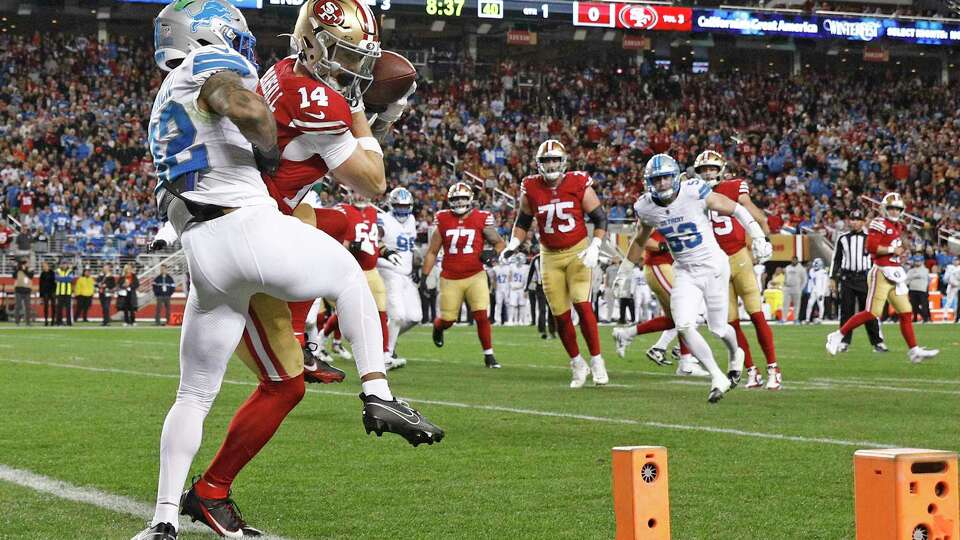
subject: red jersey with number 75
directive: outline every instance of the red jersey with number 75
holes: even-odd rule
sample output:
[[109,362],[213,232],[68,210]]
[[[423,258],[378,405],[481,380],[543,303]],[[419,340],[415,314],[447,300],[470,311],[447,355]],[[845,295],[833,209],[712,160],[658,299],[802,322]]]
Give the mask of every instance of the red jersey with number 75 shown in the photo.
[[349,133],[352,125],[352,117],[349,106],[341,94],[323,82],[295,73],[295,57],[287,57],[266,71],[258,86],[258,93],[263,95],[276,120],[278,146],[281,153],[281,162],[278,171],[272,176],[262,175],[270,194],[277,202],[281,212],[289,215],[316,182],[345,161],[352,153],[357,144]]
[[494,227],[495,223],[491,213],[477,209],[473,209],[461,216],[456,214],[449,210],[441,210],[436,213],[434,223],[442,241],[443,253],[441,277],[448,279],[462,279],[470,277],[484,270],[483,264],[480,257],[484,244],[483,230],[488,227]]
[[362,270],[367,271],[375,268],[379,257],[380,240],[379,230],[377,224],[377,210],[371,206],[360,208],[350,204],[338,204],[335,208],[342,210],[347,218],[348,225],[344,242],[361,242],[363,246],[368,246],[374,250],[372,254],[360,251],[354,254]]
[[525,177],[522,183],[522,195],[526,195],[529,205],[537,220],[541,244],[550,250],[560,250],[574,246],[587,236],[582,202],[586,189],[592,186],[593,182],[589,175],[581,171],[570,171],[565,174],[555,187],[550,185],[540,174]]
[[[721,248],[728,256],[732,256],[745,247],[746,243],[746,231],[736,218],[729,216],[724,216],[711,209],[710,214],[716,240]],[[713,188],[713,192],[723,195],[736,203],[741,195],[749,195],[749,187],[745,180],[739,179],[721,181]]]

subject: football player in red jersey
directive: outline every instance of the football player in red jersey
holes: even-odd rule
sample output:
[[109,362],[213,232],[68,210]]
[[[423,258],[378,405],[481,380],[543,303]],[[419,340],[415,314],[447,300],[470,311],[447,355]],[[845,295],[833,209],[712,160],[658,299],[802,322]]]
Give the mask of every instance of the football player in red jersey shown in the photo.
[[485,242],[492,244],[499,255],[504,249],[505,243],[497,232],[492,213],[473,208],[473,191],[466,183],[458,182],[449,188],[447,195],[448,209],[437,211],[434,222],[435,229],[431,235],[422,268],[422,275],[428,276],[436,263],[440,248],[444,252],[439,286],[440,304],[440,313],[433,326],[433,341],[438,348],[443,346],[443,332],[457,320],[462,305],[465,299],[476,321],[478,336],[483,350],[485,365],[489,368],[501,368],[494,355],[492,340],[492,328],[488,317],[490,293],[488,281],[481,254]]
[[[541,143],[536,154],[536,162],[539,173],[523,179],[518,212],[510,242],[501,257],[509,258],[526,239],[534,217],[537,219],[541,248],[542,279],[545,296],[557,320],[561,340],[570,360],[572,371],[571,389],[584,386],[588,372],[597,386],[607,384],[608,378],[601,352],[597,321],[590,302],[591,272],[598,262],[601,243],[606,233],[607,219],[605,212],[592,186],[594,181],[583,171],[566,171],[567,153],[561,142],[552,139]],[[577,310],[582,334],[588,345],[591,361],[589,367],[580,354],[575,330],[572,323],[571,304]],[[594,225],[593,237],[588,241],[585,218],[588,214]]]
[[[372,67],[380,54],[379,31],[372,13],[362,0],[309,0],[301,7],[292,40],[298,54],[281,60],[262,76],[258,90],[268,103],[277,123],[280,162],[276,173],[262,177],[282,212],[291,216],[313,184],[327,174],[369,196],[385,192],[383,151],[373,133],[384,133],[402,113],[407,97],[389,106],[370,127],[364,113],[362,92],[372,79]],[[260,385],[236,413],[215,459],[184,497],[183,510],[221,534],[239,538],[245,527],[228,494],[238,472],[259,452],[304,394],[304,363],[309,362],[301,348],[303,322],[312,301],[289,303],[264,294],[256,294],[250,299],[246,329],[236,352],[259,377]],[[357,325],[370,319],[367,312],[357,313],[358,305],[339,306],[351,314],[340,318],[347,336],[367,336],[352,343],[362,386],[363,418],[367,432],[395,432],[415,445],[442,440],[443,432],[392,394],[386,380],[381,343],[375,343]],[[317,226],[328,226],[333,233],[343,225],[337,218],[331,222],[311,209],[302,209],[296,216]],[[351,257],[345,248],[342,253],[329,253],[330,257]],[[298,320],[301,336],[295,336],[293,322]],[[369,307],[377,309],[371,297]]]
[[912,308],[907,296],[906,274],[901,264],[901,256],[908,250],[904,247],[901,237],[903,229],[900,223],[905,207],[902,197],[898,193],[892,192],[885,195],[881,201],[882,217],[878,217],[870,222],[867,239],[867,249],[873,258],[873,266],[868,275],[868,296],[866,309],[853,316],[838,330],[828,335],[826,346],[828,352],[832,355],[837,355],[844,336],[869,321],[880,317],[885,302],[889,302],[899,314],[900,330],[909,348],[908,357],[911,362],[919,363],[940,353],[938,349],[927,349],[917,345],[912,322]]
[[[778,363],[771,329],[763,314],[761,294],[753,268],[754,262],[747,244],[746,231],[738,221],[711,211],[710,215],[716,239],[719,245],[729,258],[730,268],[730,288],[729,323],[736,331],[739,346],[744,350],[747,373],[746,388],[764,388],[778,391],[782,385],[782,375]],[[693,169],[714,191],[744,206],[761,226],[765,234],[769,234],[764,213],[751,201],[748,183],[742,179],[723,180],[726,164],[721,154],[708,149],[697,156]],[[748,342],[740,326],[739,317],[738,298],[742,299],[744,307],[751,319],[767,363],[767,380],[765,385],[752,359]],[[767,259],[761,258],[756,261],[762,264]],[[767,253],[772,254],[772,245]]]

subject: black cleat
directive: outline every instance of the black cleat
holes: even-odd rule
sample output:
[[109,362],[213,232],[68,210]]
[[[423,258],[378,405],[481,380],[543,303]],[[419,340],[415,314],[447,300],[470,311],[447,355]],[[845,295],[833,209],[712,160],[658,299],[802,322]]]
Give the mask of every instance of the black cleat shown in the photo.
[[309,345],[317,346],[313,343],[309,343],[303,348],[304,368],[304,381],[308,383],[316,383],[325,384],[342,382],[346,376],[345,372],[314,356]]
[[493,354],[485,354],[484,356],[485,366],[488,368],[498,369],[502,367],[497,361]]
[[652,347],[646,351],[646,355],[649,360],[653,362],[659,366],[671,365],[672,363],[664,354],[665,351],[662,349]]
[[880,342],[874,346],[874,352],[881,353],[885,353],[889,352],[889,350],[887,346],[886,346],[884,342]]
[[681,349],[679,345],[675,345],[671,350],[671,354],[672,358],[676,361],[680,361],[679,360],[681,356]]
[[708,396],[708,402],[714,404],[721,400],[724,396],[724,392],[717,388],[712,388]]
[[262,532],[246,524],[238,507],[229,497],[222,499],[205,499],[198,496],[195,491],[196,480],[193,486],[182,495],[180,514],[190,517],[193,522],[198,521],[209,527],[218,535],[233,538],[261,536]]
[[432,334],[432,338],[434,343],[436,347],[443,347],[444,343],[444,339],[443,335],[444,331],[442,327],[438,327],[437,325],[434,325]]
[[177,536],[177,532],[172,524],[164,522],[151,527],[149,526],[131,539],[132,540],[176,540]]
[[742,378],[742,371],[731,370],[727,372],[727,377],[731,384],[731,388],[735,388],[740,382]]
[[361,393],[359,397],[363,403],[363,423],[367,434],[375,432],[379,438],[383,432],[391,432],[400,435],[415,447],[422,443],[432,444],[441,441],[444,436],[444,431],[427,420],[417,411],[401,400],[386,401],[374,395],[368,395]]

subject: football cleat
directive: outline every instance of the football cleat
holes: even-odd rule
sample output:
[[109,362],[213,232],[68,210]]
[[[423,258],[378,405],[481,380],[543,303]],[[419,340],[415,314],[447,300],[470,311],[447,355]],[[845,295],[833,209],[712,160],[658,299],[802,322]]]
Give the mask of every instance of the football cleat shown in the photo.
[[747,381],[744,388],[750,389],[759,388],[763,388],[763,380],[758,370],[754,365],[748,369],[747,374]]
[[671,365],[673,363],[665,357],[665,350],[654,347],[652,347],[646,351],[647,358],[659,366]]
[[739,346],[736,351],[730,355],[727,376],[731,383],[732,387],[736,387],[741,380],[744,363],[745,353]]
[[407,364],[407,360],[404,358],[396,356],[391,356],[387,355],[385,359],[385,366],[388,371],[401,368]]
[[314,344],[309,342],[303,347],[304,363],[304,381],[308,383],[316,383],[325,384],[342,382],[345,378],[345,372],[334,367],[324,361],[319,359],[313,354],[313,349],[309,346]]
[[230,497],[223,499],[205,499],[198,496],[195,490],[196,482],[184,493],[180,502],[180,514],[190,517],[192,522],[198,521],[209,527],[218,535],[229,538],[240,538],[250,536],[261,536],[262,532],[246,524],[239,509]]
[[841,343],[838,349],[838,352],[841,353],[847,352],[849,348],[849,344],[841,341]]
[[498,362],[493,354],[484,354],[484,360],[486,368],[498,369],[502,367]]
[[767,372],[767,381],[765,387],[768,390],[780,390],[782,387],[782,377],[780,367],[773,365],[768,367]]
[[587,376],[591,372],[585,361],[580,357],[571,360],[570,364],[572,371],[572,378],[570,384],[570,388],[580,388],[584,386]]
[[713,386],[708,395],[708,403],[716,403],[723,398],[723,395],[732,389],[732,385],[728,379],[718,379],[714,381]]
[[701,366],[699,362],[693,359],[686,360],[682,358],[678,365],[675,374],[679,376],[709,377],[710,373],[706,369]]
[[374,432],[379,438],[385,431],[400,435],[415,447],[422,443],[431,444],[442,441],[445,431],[430,422],[417,411],[401,400],[386,401],[374,395],[368,395],[361,393],[359,397],[363,403],[363,423],[367,434]]
[[343,346],[341,342],[337,340],[334,340],[332,346],[332,351],[345,360],[350,360],[353,358],[351,353],[345,348]]
[[597,386],[602,386],[608,384],[609,379],[603,358],[598,356],[599,357],[592,358],[590,364],[590,370],[594,384]]
[[839,352],[840,345],[842,342],[843,334],[839,330],[831,333],[827,336],[826,349],[830,355],[835,355]]
[[908,357],[911,363],[915,364],[920,363],[925,359],[934,357],[939,353],[939,349],[927,349],[923,347],[915,346],[908,351]]
[[886,346],[884,342],[880,342],[874,346],[874,352],[881,353],[885,353],[889,352],[889,348]]
[[671,355],[673,359],[673,360],[678,361],[680,360],[681,354],[681,349],[679,345],[675,345],[671,350]]
[[433,326],[432,336],[433,342],[437,348],[443,347],[444,343],[444,332],[443,328],[436,325]]
[[153,526],[149,526],[135,536],[130,539],[132,540],[176,540],[177,536],[177,532],[173,525],[169,523],[159,523]]
[[621,358],[625,357],[627,347],[629,346],[633,339],[633,337],[627,334],[627,328],[613,328],[612,335],[615,343],[617,355]]

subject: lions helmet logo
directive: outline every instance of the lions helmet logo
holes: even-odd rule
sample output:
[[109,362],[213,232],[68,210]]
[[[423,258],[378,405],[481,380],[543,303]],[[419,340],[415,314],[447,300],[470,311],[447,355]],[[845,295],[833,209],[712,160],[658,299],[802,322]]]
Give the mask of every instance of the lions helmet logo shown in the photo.
[[321,4],[319,3],[314,6],[314,13],[321,23],[330,26],[344,26],[344,21],[345,17],[342,9],[339,4],[331,0],[329,0]]
[[212,20],[218,18],[229,23],[232,19],[232,15],[228,9],[218,1],[206,1],[202,6],[199,12],[193,15],[193,21],[191,25],[191,29],[194,33],[201,27],[212,27]]

